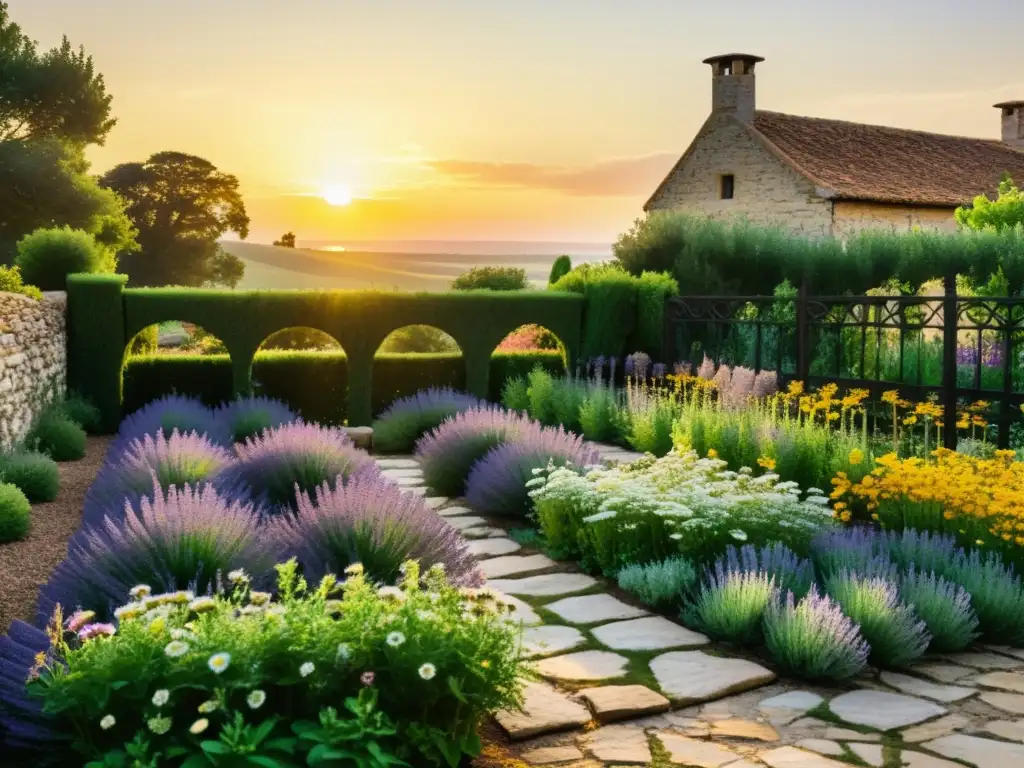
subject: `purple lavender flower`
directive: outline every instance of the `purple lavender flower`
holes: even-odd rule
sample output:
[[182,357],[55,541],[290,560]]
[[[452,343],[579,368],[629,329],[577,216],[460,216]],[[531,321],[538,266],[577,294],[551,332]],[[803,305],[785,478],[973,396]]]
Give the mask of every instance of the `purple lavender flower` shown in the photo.
[[596,375],[603,375],[604,368],[606,363],[606,358],[604,355],[600,355],[593,360],[594,369]]
[[902,579],[901,593],[904,600],[911,605],[927,626],[932,637],[929,651],[945,653],[958,652],[970,646],[979,635],[977,631],[979,620],[972,607],[970,594],[963,588],[936,575],[911,568]]
[[341,430],[300,421],[267,430],[261,435],[236,446],[237,460],[225,468],[214,480],[217,487],[227,493],[244,486],[265,514],[274,515],[297,509],[296,491],[312,492],[326,482],[333,486],[339,480],[344,481],[356,474],[379,475],[379,469],[369,454],[355,447],[349,437]]
[[997,368],[1001,367],[1003,363],[1003,345],[1000,343],[986,343],[983,348],[983,364],[988,367]]
[[814,571],[811,561],[799,557],[790,549],[782,543],[776,542],[760,548],[751,545],[745,545],[738,549],[734,546],[728,546],[724,554],[717,562],[716,566],[723,571],[747,571],[764,573],[773,579],[781,592],[791,591],[799,598],[808,593],[814,581]]
[[385,453],[411,451],[420,437],[457,413],[485,405],[485,401],[473,396],[447,387],[421,390],[413,395],[395,401],[373,422],[374,438],[374,450]]
[[861,628],[861,633],[870,646],[870,661],[879,667],[903,667],[921,656],[926,650],[931,640],[926,624],[917,616],[912,607],[902,603],[897,583],[889,578],[870,575],[864,576],[845,568],[826,579],[826,591],[841,606],[844,613]]
[[[609,358],[609,384],[614,385],[615,380],[615,376],[617,364],[617,360],[614,356]],[[598,383],[600,383],[600,377]]]
[[108,455],[114,457],[131,440],[148,435],[155,435],[160,428],[168,435],[175,429],[183,433],[196,432],[207,437],[213,443],[226,446],[230,444],[230,439],[226,433],[221,422],[214,417],[213,411],[195,399],[176,395],[168,395],[151,402],[124,418]]
[[716,372],[715,364],[705,355],[697,371],[697,377],[706,380],[711,380],[715,378]]
[[31,765],[39,763],[39,755],[54,755],[69,747],[70,737],[53,716],[42,712],[43,699],[27,694],[26,683],[35,667],[37,655],[50,653],[50,641],[46,633],[19,620],[14,620],[6,634],[0,637],[0,730],[3,734],[4,761],[11,765]]
[[652,370],[652,374],[653,378],[658,379],[664,378],[667,369],[665,363],[654,363]]
[[759,399],[763,399],[774,395],[778,390],[778,378],[776,372],[763,370],[757,373],[753,384],[752,397]]
[[79,630],[77,634],[79,641],[84,642],[98,637],[109,636],[113,636],[116,632],[116,627],[110,623],[93,623],[86,625]]
[[422,437],[416,444],[416,455],[420,462],[426,483],[433,491],[441,495],[457,497],[462,495],[472,466],[492,448],[512,439],[526,429],[531,423],[527,417],[516,412],[507,412],[497,407],[483,407],[459,413]]
[[961,365],[972,366],[977,364],[978,356],[977,348],[973,345],[968,345],[958,344],[956,354],[957,365]]
[[167,437],[161,428],[157,428],[155,435],[145,434],[124,444],[121,454],[103,467],[87,493],[83,513],[83,523],[90,526],[108,516],[116,519],[122,514],[127,504],[135,508],[142,496],[153,493],[156,486],[164,493],[172,486],[181,487],[187,485],[199,487],[232,464],[233,459],[227,450],[210,442],[206,437],[193,432],[182,434],[175,429]]
[[915,568],[920,571],[934,572],[940,575],[946,575],[962,551],[953,536],[907,528],[901,532],[891,532],[881,535],[890,558],[904,570]]
[[223,404],[213,412],[214,417],[221,425],[222,431],[227,434],[233,443],[239,443],[260,434],[265,430],[298,420],[298,416],[280,400],[259,396],[237,399]]
[[559,467],[569,465],[581,468],[600,463],[600,452],[581,437],[560,428],[546,428],[531,423],[513,441],[494,447],[473,465],[466,482],[466,498],[475,509],[492,514],[524,518],[532,508],[527,483],[534,478],[534,470],[543,470],[550,465]]
[[147,584],[157,593],[191,588],[196,593],[205,593],[216,585],[217,575],[241,567],[258,581],[269,576],[280,542],[273,526],[260,529],[252,505],[224,499],[209,485],[201,489],[171,488],[164,497],[157,486],[152,497],[142,497],[137,510],[127,505],[122,519],[105,518],[100,524],[78,530],[69,543],[67,558],[59,564],[40,591],[38,619],[44,625],[58,603],[67,611],[78,609],[95,611],[99,619],[107,619],[135,585]]
[[629,355],[625,357],[624,366],[624,372],[627,377],[633,376],[635,369],[635,359],[633,355]]
[[634,352],[633,357],[634,378],[641,381],[646,380],[649,369],[651,365],[651,360],[650,356],[643,352]]
[[[734,408],[741,408],[746,405],[753,393],[755,374],[753,370],[745,367],[738,366],[733,368],[729,377],[727,386],[719,389],[719,395],[724,405]],[[720,370],[719,375],[723,370],[729,371],[724,365]]]
[[875,529],[864,526],[857,526],[848,528],[832,528],[824,530],[813,539],[811,545],[812,558],[819,573],[826,579],[844,569],[861,573],[868,571],[876,573],[881,569],[885,574],[894,567],[889,560],[889,541],[885,535]]
[[440,562],[451,581],[464,586],[478,586],[483,579],[467,546],[457,530],[442,517],[426,506],[423,500],[380,478],[363,476],[354,478],[346,485],[333,488],[324,483],[313,495],[300,494],[297,515],[284,523],[288,550],[296,556],[307,579],[317,580],[327,573],[341,574],[351,564],[359,562],[374,580],[391,584],[398,578],[401,566],[407,560],[417,560],[424,569]]
[[866,666],[870,648],[861,635],[859,627],[845,615],[839,605],[813,587],[807,595],[797,604],[792,593],[787,593],[785,600],[777,600],[770,604],[764,614],[765,644],[777,664],[788,673],[802,678],[841,680],[852,678]]

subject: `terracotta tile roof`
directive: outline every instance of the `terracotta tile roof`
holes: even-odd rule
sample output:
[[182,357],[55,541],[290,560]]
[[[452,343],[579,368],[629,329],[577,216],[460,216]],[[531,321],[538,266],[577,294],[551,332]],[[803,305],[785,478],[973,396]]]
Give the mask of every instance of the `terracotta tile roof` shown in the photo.
[[999,141],[946,135],[827,119],[804,117],[766,111],[756,111],[754,126],[794,167],[822,187],[832,190],[838,199],[944,206],[955,206],[969,202],[979,194],[993,195],[1004,172],[1009,172],[1015,179],[1024,181],[1024,152],[1017,151]]

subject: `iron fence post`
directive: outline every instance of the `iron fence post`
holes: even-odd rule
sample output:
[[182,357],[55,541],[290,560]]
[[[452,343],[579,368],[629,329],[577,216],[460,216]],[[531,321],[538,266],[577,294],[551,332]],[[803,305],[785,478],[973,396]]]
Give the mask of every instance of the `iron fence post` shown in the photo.
[[796,341],[797,345],[796,376],[797,380],[806,382],[809,376],[809,335],[807,297],[807,287],[806,280],[802,280],[798,292],[796,304]]
[[947,275],[944,279],[943,320],[943,358],[942,381],[943,393],[942,397],[944,414],[943,447],[955,450],[957,443],[957,390],[956,386],[957,364],[957,299],[955,275]]

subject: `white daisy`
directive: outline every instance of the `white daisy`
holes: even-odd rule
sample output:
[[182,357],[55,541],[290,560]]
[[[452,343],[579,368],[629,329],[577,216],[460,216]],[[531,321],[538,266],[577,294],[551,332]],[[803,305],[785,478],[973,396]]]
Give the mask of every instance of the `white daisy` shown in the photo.
[[314,663],[310,662],[305,662],[300,666],[299,671],[300,676],[304,678],[307,677],[315,671],[315,667]]
[[418,673],[421,678],[428,681],[434,678],[436,674],[436,667],[430,663],[425,663],[418,668]]
[[262,706],[266,699],[266,695],[264,691],[258,689],[251,692],[247,697],[246,701],[250,709],[256,710]]
[[113,727],[116,723],[116,718],[112,715],[108,714],[100,720],[100,726],[102,730],[108,730]]
[[153,694],[152,701],[153,705],[160,707],[164,706],[169,700],[170,694],[167,689],[159,689]]
[[210,657],[207,663],[208,667],[216,674],[221,674],[229,667],[231,659],[230,653],[225,652],[221,652],[215,654]]
[[391,633],[386,637],[386,642],[390,647],[397,648],[401,646],[406,640],[405,636],[400,632],[396,631]]
[[168,657],[177,658],[186,654],[189,650],[188,644],[179,640],[173,640],[165,646],[165,653]]

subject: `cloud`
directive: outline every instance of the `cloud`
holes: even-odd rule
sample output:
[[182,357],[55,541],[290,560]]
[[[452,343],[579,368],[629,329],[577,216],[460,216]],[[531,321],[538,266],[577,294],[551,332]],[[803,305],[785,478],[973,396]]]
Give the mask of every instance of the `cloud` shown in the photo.
[[648,195],[663,178],[678,158],[677,153],[658,153],[639,157],[609,159],[582,166],[557,166],[527,163],[512,163],[451,159],[426,161],[426,166],[465,185],[483,188],[491,187],[545,189],[575,196],[627,197]]

